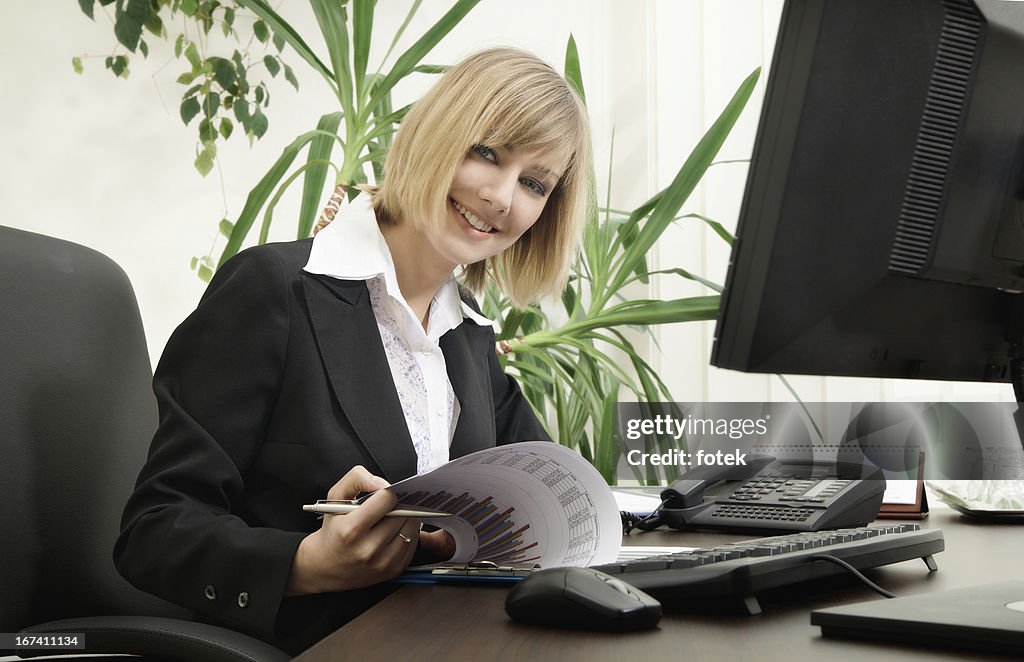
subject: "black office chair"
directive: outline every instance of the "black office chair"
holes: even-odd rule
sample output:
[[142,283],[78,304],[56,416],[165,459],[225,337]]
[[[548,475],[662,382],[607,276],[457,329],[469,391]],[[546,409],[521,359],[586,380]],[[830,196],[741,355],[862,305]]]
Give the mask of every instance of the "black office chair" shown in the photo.
[[187,620],[188,612],[138,591],[117,574],[112,561],[112,548],[118,532],[121,511],[145,457],[157,420],[146,342],[134,293],[126,274],[107,257],[77,244],[0,226],[0,546],[0,632],[84,632],[87,653],[133,654],[160,660],[277,662],[291,657],[265,643],[237,632]]

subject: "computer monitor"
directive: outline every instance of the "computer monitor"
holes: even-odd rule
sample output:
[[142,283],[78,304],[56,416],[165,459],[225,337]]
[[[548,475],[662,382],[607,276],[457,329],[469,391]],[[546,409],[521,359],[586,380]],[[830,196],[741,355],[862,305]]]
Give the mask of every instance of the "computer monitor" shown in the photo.
[[1001,0],[789,0],[784,7],[716,330],[711,362],[719,367],[758,372],[979,381],[1011,381],[1011,359],[1024,353],[1024,89],[1024,2]]

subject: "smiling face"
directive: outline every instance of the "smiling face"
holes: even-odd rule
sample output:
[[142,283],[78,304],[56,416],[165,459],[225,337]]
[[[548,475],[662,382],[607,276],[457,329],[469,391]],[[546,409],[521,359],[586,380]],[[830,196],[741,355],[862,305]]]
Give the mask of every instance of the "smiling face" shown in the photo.
[[527,150],[504,146],[473,145],[456,170],[449,191],[445,221],[426,233],[429,242],[440,258],[452,266],[479,262],[500,253],[509,247],[536,223],[558,182],[565,165],[538,150]]
[[479,292],[492,281],[517,305],[523,306],[548,293],[561,292],[573,261],[586,220],[589,201],[587,178],[592,169],[588,119],[581,99],[563,77],[534,55],[517,49],[495,48],[474,53],[449,69],[420,102],[414,104],[402,121],[388,154],[373,205],[383,223],[405,228],[410,248],[408,256],[421,270],[436,274],[465,266],[458,274],[469,290]]

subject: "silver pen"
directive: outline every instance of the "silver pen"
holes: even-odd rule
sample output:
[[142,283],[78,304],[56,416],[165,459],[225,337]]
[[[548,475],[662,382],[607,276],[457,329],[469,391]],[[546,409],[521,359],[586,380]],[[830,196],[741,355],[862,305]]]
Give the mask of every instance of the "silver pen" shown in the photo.
[[[345,514],[353,512],[359,508],[361,504],[355,501],[329,501],[323,500],[313,504],[302,505],[304,511],[322,514]],[[452,513],[413,508],[395,509],[385,513],[384,517],[449,517]]]

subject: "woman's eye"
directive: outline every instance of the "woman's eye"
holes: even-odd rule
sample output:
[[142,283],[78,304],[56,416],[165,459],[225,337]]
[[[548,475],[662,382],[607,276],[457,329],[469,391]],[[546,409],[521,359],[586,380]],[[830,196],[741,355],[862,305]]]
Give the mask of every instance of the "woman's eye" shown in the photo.
[[531,179],[524,179],[520,181],[530,190],[540,196],[545,195],[546,191],[544,186],[535,180]]
[[493,149],[485,145],[476,144],[478,145],[473,145],[472,149],[481,157],[490,161],[495,162],[496,160],[496,155]]

